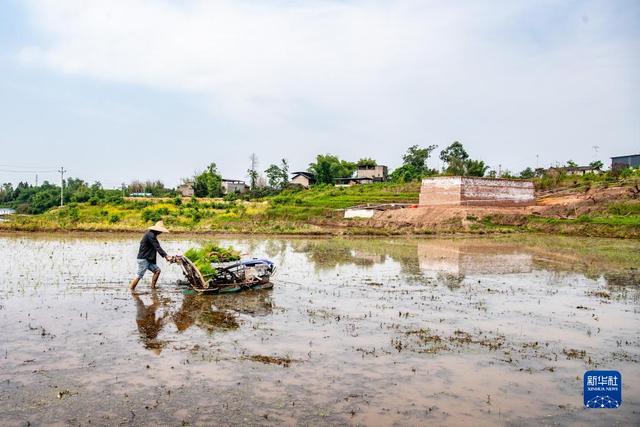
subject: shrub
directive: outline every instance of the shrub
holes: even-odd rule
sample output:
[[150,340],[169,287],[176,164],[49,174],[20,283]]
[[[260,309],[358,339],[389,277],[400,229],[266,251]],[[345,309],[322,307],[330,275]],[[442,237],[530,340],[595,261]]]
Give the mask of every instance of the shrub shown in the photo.
[[155,209],[145,209],[142,214],[142,218],[144,222],[156,222],[162,220],[162,217],[169,214],[169,210],[165,207],[161,208]]
[[608,213],[616,215],[640,215],[640,203],[626,202],[619,202],[611,204],[608,208]]

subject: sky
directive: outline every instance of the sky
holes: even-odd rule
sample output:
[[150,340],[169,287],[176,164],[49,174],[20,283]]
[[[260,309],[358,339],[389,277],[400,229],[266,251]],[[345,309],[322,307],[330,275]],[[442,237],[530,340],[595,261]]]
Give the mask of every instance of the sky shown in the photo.
[[[292,171],[305,170],[318,154],[330,153],[352,162],[367,156],[392,169],[400,165],[408,146],[437,144],[440,150],[458,139],[473,158],[483,160],[493,168],[518,172],[527,167],[562,164],[570,159],[584,165],[598,158],[608,165],[610,156],[640,153],[640,3],[635,0],[571,1],[287,0],[108,0],[0,0],[0,183],[26,181],[60,180],[56,170],[63,166],[69,175],[112,187],[134,180],[159,179],[171,188],[215,161],[224,178],[246,179],[250,153],[257,154],[260,171],[286,157]],[[437,150],[429,166],[440,168]]]

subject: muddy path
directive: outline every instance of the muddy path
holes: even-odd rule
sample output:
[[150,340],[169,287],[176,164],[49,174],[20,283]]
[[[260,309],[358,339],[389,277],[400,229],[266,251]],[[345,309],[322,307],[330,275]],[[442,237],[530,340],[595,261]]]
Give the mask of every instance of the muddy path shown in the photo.
[[[633,425],[640,419],[640,367],[640,275],[633,269],[640,243],[624,242],[610,258],[598,254],[597,247],[610,249],[611,241],[590,239],[570,244],[554,239],[519,241],[512,239],[349,239],[227,238],[220,240],[255,256],[271,258],[280,267],[272,290],[220,296],[199,296],[177,285],[180,270],[164,263],[158,290],[151,293],[147,276],[132,296],[125,287],[134,271],[138,236],[11,235],[0,235],[0,393],[0,420],[2,425],[241,425],[422,425],[426,424],[513,425]],[[587,369],[619,369],[624,379],[622,408],[593,412],[582,408],[582,376]],[[163,243],[169,253],[178,253],[204,238],[200,236],[178,236]]]

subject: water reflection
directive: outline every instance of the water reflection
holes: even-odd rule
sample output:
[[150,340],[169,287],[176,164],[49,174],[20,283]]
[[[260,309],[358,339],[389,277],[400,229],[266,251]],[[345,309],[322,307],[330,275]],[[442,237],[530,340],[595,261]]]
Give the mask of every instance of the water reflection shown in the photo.
[[373,248],[362,247],[361,242],[357,241],[325,240],[313,241],[295,242],[293,245],[295,251],[305,253],[309,262],[313,263],[318,271],[333,269],[342,265],[354,265],[368,267],[385,262],[387,255],[384,251],[377,251]]
[[136,322],[141,341],[146,349],[148,349],[159,355],[166,344],[164,341],[158,340],[158,336],[164,325],[169,313],[165,312],[160,316],[156,315],[157,310],[163,305],[155,289],[151,293],[151,304],[146,305],[138,293],[132,293],[132,297],[136,305]]
[[[168,342],[157,338],[168,322],[172,322],[178,333],[182,333],[194,326],[208,333],[231,331],[240,328],[239,315],[246,315],[254,317],[271,315],[273,311],[273,304],[270,290],[257,290],[228,295],[203,295],[186,291],[184,295],[180,294],[160,298],[155,290],[150,293],[151,303],[147,305],[140,294],[133,293],[132,297],[136,305],[136,324],[143,347],[159,354]],[[164,309],[163,313],[159,314],[159,309]]]
[[422,242],[417,245],[417,252],[420,268],[428,277],[438,277],[442,276],[453,277],[460,277],[466,275],[530,273],[533,269],[533,256],[529,253],[524,252],[521,248],[506,245],[489,247],[469,240],[459,240],[457,241],[438,241]]
[[403,241],[389,240],[382,241],[352,240],[335,240],[304,241],[291,244],[294,250],[305,254],[309,262],[313,264],[317,271],[330,270],[339,266],[350,265],[369,267],[391,261],[397,262],[401,268],[400,273],[406,276],[416,276],[442,279],[452,283],[453,288],[465,275],[530,273],[534,268],[534,255],[521,246],[511,245],[490,245],[474,240],[449,240]]
[[[274,258],[280,268],[273,290],[211,296],[182,293],[180,270],[167,265],[157,293],[148,292],[148,278],[137,295],[131,296],[124,286],[137,245],[136,237],[27,236],[0,237],[0,274],[0,328],[2,333],[0,367],[6,379],[0,405],[3,421],[17,425],[27,418],[37,425],[68,418],[79,424],[125,420],[159,425],[210,424],[211,419],[229,420],[231,424],[369,425],[494,424],[540,425],[552,417],[560,424],[588,424],[588,415],[575,410],[576,393],[566,393],[577,373],[602,366],[613,366],[631,377],[640,377],[638,294],[639,242],[589,240],[512,236],[507,239],[412,239],[400,238],[288,239],[252,238],[223,241],[254,256]],[[626,390],[626,412],[611,413],[611,424],[632,425],[640,402],[637,387]],[[165,242],[169,252],[176,253],[195,244],[195,239],[178,236]],[[152,371],[139,370],[140,354],[154,359]],[[55,395],[63,386],[74,394],[61,398]],[[103,419],[85,417],[84,413],[105,415]],[[214,406],[209,396],[220,397]]]
[[183,298],[180,308],[172,316],[173,321],[178,331],[183,332],[192,326],[195,325],[205,330],[210,334],[216,330],[230,330],[239,328],[239,324],[236,318],[236,314],[232,311],[221,309],[213,305],[213,300],[211,296],[194,294],[186,294]]

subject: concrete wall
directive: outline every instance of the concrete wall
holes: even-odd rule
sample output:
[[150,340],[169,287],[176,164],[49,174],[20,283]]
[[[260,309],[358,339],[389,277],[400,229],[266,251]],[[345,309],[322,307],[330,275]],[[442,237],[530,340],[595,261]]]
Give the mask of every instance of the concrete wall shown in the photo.
[[357,168],[357,178],[380,178],[386,180],[387,178],[387,166],[379,165],[369,168],[370,167]]
[[308,188],[310,185],[309,179],[301,175],[298,175],[291,180],[291,183],[296,184],[302,185],[303,187]]
[[473,177],[436,177],[424,179],[422,183],[419,204],[425,206],[457,205],[462,206],[518,206],[535,204],[535,199],[533,183],[529,181]]
[[222,184],[222,192],[225,194],[233,193],[237,192],[240,193],[244,193],[247,191],[246,184],[243,182],[227,182],[223,181]]
[[433,178],[423,179],[419,199],[419,206],[425,206],[454,205],[461,205],[461,177],[439,177]]

